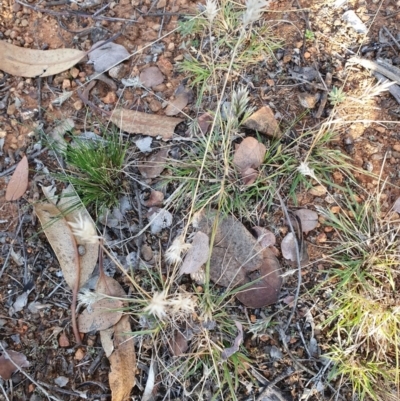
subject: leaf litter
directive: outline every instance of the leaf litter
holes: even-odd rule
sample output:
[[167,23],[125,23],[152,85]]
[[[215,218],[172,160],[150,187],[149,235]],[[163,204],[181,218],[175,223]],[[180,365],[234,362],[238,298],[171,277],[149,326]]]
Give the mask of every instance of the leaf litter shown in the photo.
[[5,197],[7,201],[14,201],[20,199],[25,193],[27,189],[28,185],[28,181],[29,169],[28,160],[25,155],[18,164],[8,184]]

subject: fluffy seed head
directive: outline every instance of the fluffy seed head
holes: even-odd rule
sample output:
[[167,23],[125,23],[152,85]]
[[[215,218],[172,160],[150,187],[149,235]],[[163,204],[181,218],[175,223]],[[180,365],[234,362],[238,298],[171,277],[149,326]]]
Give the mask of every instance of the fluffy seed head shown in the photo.
[[298,172],[304,176],[308,176],[314,179],[316,179],[314,171],[312,168],[310,168],[307,162],[301,162],[298,168],[297,167]]
[[69,222],[70,227],[71,227],[73,235],[79,240],[85,243],[90,243],[94,244],[97,243],[100,237],[96,235],[96,230],[94,225],[90,218],[86,216],[82,216],[82,214],[79,214],[77,220],[74,222]]
[[191,246],[190,244],[185,243],[183,236],[177,236],[174,240],[171,245],[166,252],[165,257],[166,262],[170,264],[180,263],[182,260],[182,256],[181,258],[182,253],[188,250]]
[[153,297],[150,302],[149,305],[144,308],[144,311],[152,315],[157,317],[161,320],[166,317],[168,305],[169,303],[165,296],[165,292],[157,293],[158,292],[154,293]]
[[217,5],[215,0],[208,0],[206,1],[205,10],[205,14],[210,23],[212,23],[218,13],[218,10]]
[[249,23],[250,24],[255,22],[261,18],[262,13],[269,4],[269,1],[263,0],[247,0],[246,3],[246,10],[243,15],[243,23],[246,27]]

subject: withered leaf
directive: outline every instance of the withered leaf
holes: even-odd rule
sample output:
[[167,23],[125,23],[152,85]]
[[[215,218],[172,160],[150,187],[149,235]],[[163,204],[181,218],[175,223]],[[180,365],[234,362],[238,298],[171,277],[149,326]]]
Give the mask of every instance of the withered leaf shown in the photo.
[[159,191],[151,190],[150,195],[148,199],[144,201],[142,201],[142,204],[147,207],[161,206],[163,202],[164,198],[164,194],[163,193]]
[[257,237],[257,240],[263,248],[267,248],[271,246],[275,245],[276,241],[275,235],[270,231],[267,229],[263,227],[258,226],[254,226],[253,229]]
[[164,147],[147,158],[147,160],[138,163],[138,168],[143,177],[148,178],[155,178],[159,176],[165,168],[167,158],[169,150],[168,148]]
[[206,263],[208,259],[209,255],[209,236],[200,231],[198,231],[194,236],[192,242],[191,247],[188,251],[180,268],[179,275],[186,274],[190,274],[194,273],[200,269],[202,265]]
[[170,345],[171,352],[173,356],[180,356],[186,352],[188,348],[188,342],[186,338],[179,330],[175,330],[173,334],[173,338],[172,339],[168,341],[169,347]]
[[231,356],[239,350],[240,345],[243,341],[243,330],[241,322],[235,321],[235,324],[238,329],[238,334],[234,341],[234,343],[232,347],[226,348],[222,351],[221,356],[221,360],[225,361]]
[[112,401],[123,401],[127,400],[130,394],[131,390],[135,385],[136,357],[133,338],[130,334],[131,330],[129,315],[124,315],[115,327],[114,342],[114,346],[115,350],[109,358],[111,369],[109,376],[109,381],[112,394]]
[[218,220],[210,262],[210,277],[213,282],[224,287],[233,287],[246,281],[247,274],[252,271],[257,270],[261,265],[263,261],[262,247],[258,244],[256,240],[244,226],[243,224],[231,216],[224,216],[213,211],[208,211],[201,214],[197,217],[196,228],[210,236],[216,217]]
[[29,171],[28,160],[26,156],[24,156],[19,163],[14,172],[8,184],[5,197],[7,201],[12,201],[17,200],[23,196],[28,186],[28,177]]
[[130,57],[130,53],[126,50],[124,46],[111,42],[102,45],[103,41],[99,41],[92,45],[93,50],[89,50],[88,57],[93,66],[96,73],[101,73],[120,63]]
[[0,59],[0,70],[15,76],[32,77],[45,77],[57,74],[70,68],[76,64],[86,56],[86,52],[80,50],[72,49],[41,50],[34,50],[16,46],[4,41],[0,41],[0,53],[2,56]]
[[155,137],[160,136],[166,141],[172,138],[173,136],[176,125],[184,120],[178,118],[155,115],[153,115],[137,111],[125,109],[115,109],[110,120],[122,130],[132,134],[141,134]]
[[86,333],[93,331],[105,330],[116,324],[121,319],[122,315],[121,309],[124,303],[118,299],[104,298],[95,302],[78,316],[79,332]]
[[9,380],[14,372],[21,368],[31,366],[26,357],[26,356],[21,353],[11,350],[4,352],[0,357],[0,377],[4,380]]
[[243,125],[248,128],[256,131],[276,138],[282,138],[282,133],[279,128],[278,122],[276,120],[273,112],[269,106],[263,106],[249,117],[244,123]]
[[173,116],[181,112],[187,105],[189,103],[193,100],[193,91],[189,88],[187,88],[183,85],[179,85],[176,91],[174,100],[170,101],[170,102],[165,110],[165,114],[168,116]]
[[250,286],[241,291],[236,294],[236,298],[245,305],[252,308],[260,308],[274,303],[278,300],[282,283],[281,270],[279,262],[270,248],[265,248],[263,251],[263,261],[258,272],[253,272],[246,278],[246,282],[250,282],[254,281]]
[[308,209],[301,209],[294,211],[294,214],[300,218],[302,230],[305,234],[317,227],[318,223],[318,215],[315,211]]

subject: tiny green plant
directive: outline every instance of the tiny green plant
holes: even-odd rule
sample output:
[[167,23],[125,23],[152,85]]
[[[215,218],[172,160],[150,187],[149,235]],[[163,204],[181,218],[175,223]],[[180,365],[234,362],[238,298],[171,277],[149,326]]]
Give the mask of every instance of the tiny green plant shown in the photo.
[[342,88],[335,87],[334,86],[330,92],[329,91],[328,98],[329,100],[332,105],[335,106],[339,104],[344,102],[346,98],[346,95]]
[[89,208],[93,207],[97,214],[101,213],[106,209],[110,209],[117,205],[122,194],[123,180],[123,169],[128,143],[124,143],[119,134],[110,132],[93,139],[82,139],[78,137],[73,137],[71,142],[62,147],[60,151],[65,160],[67,166],[63,173],[55,174],[60,181],[71,183],[80,197],[84,206]]
[[304,35],[306,40],[311,41],[315,40],[315,33],[313,31],[306,29]]

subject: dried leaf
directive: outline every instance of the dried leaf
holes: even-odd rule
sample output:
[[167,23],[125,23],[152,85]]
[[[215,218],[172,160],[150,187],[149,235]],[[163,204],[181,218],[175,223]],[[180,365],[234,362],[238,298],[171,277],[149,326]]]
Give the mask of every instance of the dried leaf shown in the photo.
[[254,183],[256,180],[258,176],[258,171],[252,168],[249,168],[241,172],[241,174],[243,185],[248,186]]
[[257,237],[257,240],[259,243],[263,248],[267,248],[275,245],[276,241],[275,235],[270,231],[266,229],[263,227],[258,226],[254,226],[253,229]]
[[244,225],[229,215],[225,217],[212,211],[206,213],[204,212],[197,217],[196,228],[209,235],[212,231],[215,219],[218,217],[218,224],[216,228],[214,243],[210,260],[210,277],[213,282],[224,287],[233,287],[247,281],[246,277],[249,272],[256,270],[260,267],[263,261],[262,247],[258,244],[256,240],[244,226]]
[[54,383],[60,387],[65,387],[69,381],[70,380],[66,377],[62,376],[58,376],[55,380],[54,378]]
[[58,341],[60,347],[68,347],[70,346],[70,342],[69,342],[68,338],[65,333],[61,333],[59,338]]
[[44,50],[36,50],[15,46],[4,41],[0,41],[0,53],[2,56],[0,59],[0,70],[15,76],[32,77],[44,77],[57,74],[69,69],[76,64],[86,56],[86,52],[74,49],[68,49]]
[[114,343],[113,341],[115,326],[113,326],[108,329],[102,330],[100,332],[100,338],[102,346],[107,357],[108,359],[114,350]]
[[153,393],[155,386],[156,370],[157,366],[155,361],[152,360],[150,366],[147,380],[144,392],[143,391],[142,401],[149,401],[153,400]]
[[146,160],[138,163],[138,168],[143,177],[148,178],[155,178],[159,176],[165,168],[167,158],[169,150],[168,148],[162,148],[157,152],[153,154]]
[[[49,242],[57,257],[65,279],[70,288],[74,288],[77,277],[77,269],[79,265],[79,257],[76,242],[69,225],[65,219],[61,217],[61,212],[57,207],[51,204],[35,204],[34,209],[41,223],[44,232]],[[81,268],[80,280],[80,284],[83,284],[88,278],[90,273]]]
[[295,235],[291,232],[289,232],[283,239],[281,243],[281,249],[283,257],[288,260],[291,261],[295,262],[297,259],[296,252],[297,254],[296,248],[296,244],[295,246],[296,239]]
[[144,201],[142,201],[142,204],[147,207],[161,206],[163,202],[164,198],[164,194],[163,193],[159,191],[151,190],[150,195],[148,199]]
[[303,265],[308,262],[309,258],[307,251],[307,247],[305,242],[303,236],[302,224],[300,218],[296,214],[289,211],[290,220],[294,231],[294,233],[291,232],[286,235],[281,244],[281,248],[282,254],[284,258],[290,261],[294,264],[298,264],[297,257],[297,253],[296,244],[297,242],[298,253],[299,251],[300,263]]
[[175,330],[173,336],[173,337],[168,343],[170,347],[172,355],[175,356],[180,356],[186,352],[188,348],[188,343],[186,338],[179,330]]
[[121,309],[124,303],[118,299],[104,298],[95,302],[78,316],[78,320],[79,332],[86,333],[93,331],[105,330],[116,324],[121,319],[122,313]]
[[[17,200],[23,196],[27,189],[28,185],[28,177],[29,171],[28,160],[26,156],[24,156],[19,163],[14,172],[8,184],[5,197],[7,201]],[[0,63],[2,58],[0,56]]]
[[173,136],[176,125],[183,121],[182,119],[148,114],[137,111],[125,109],[116,109],[110,120],[122,130],[132,134],[141,134],[155,137],[160,135],[164,141],[171,139]]
[[246,306],[253,308],[260,308],[274,303],[278,300],[282,283],[281,270],[279,262],[270,248],[263,249],[263,262],[258,272],[253,272],[246,277],[246,281],[250,282],[254,281],[253,284],[242,291],[236,294],[236,298]]
[[240,344],[242,343],[243,339],[243,330],[241,322],[235,321],[235,324],[239,331],[237,336],[234,341],[234,345],[232,347],[226,348],[222,351],[221,356],[221,360],[225,361],[235,353],[239,350]]
[[191,247],[188,251],[180,268],[179,275],[186,274],[190,274],[194,273],[200,269],[207,261],[209,256],[209,236],[200,231],[198,231],[194,236],[192,242]]
[[14,303],[13,302],[12,308],[12,312],[14,313],[19,312],[24,309],[24,308],[27,304],[29,292],[26,291],[19,295]]
[[305,234],[317,227],[318,223],[318,215],[315,211],[307,209],[301,209],[294,211],[294,214],[300,218],[302,230]]
[[239,171],[244,171],[250,168],[256,169],[262,164],[266,151],[266,147],[256,139],[252,137],[245,137],[235,151],[233,163],[238,167]]
[[139,78],[142,85],[146,87],[151,88],[160,84],[164,81],[164,77],[158,67],[153,66],[145,69],[141,72]]
[[395,202],[392,208],[393,211],[399,213],[400,213],[400,198],[398,198]]
[[187,88],[183,85],[179,85],[176,91],[174,100],[170,101],[165,111],[166,116],[173,116],[181,112],[187,105],[189,103],[193,100],[193,91],[189,88]]
[[269,106],[263,106],[249,117],[244,123],[243,125],[248,128],[256,131],[276,138],[282,138],[282,133],[276,120],[273,112]]
[[94,69],[96,73],[101,73],[120,63],[130,57],[130,53],[126,50],[124,46],[111,42],[101,45],[105,41],[97,41],[91,48],[95,50],[90,50],[88,56],[90,61],[89,63],[93,64]]
[[96,285],[96,291],[97,293],[113,297],[124,298],[126,297],[126,293],[122,287],[116,280],[111,277],[104,275],[102,275],[99,279]]
[[129,319],[129,315],[125,315],[115,327],[114,344],[115,350],[109,358],[111,369],[109,376],[109,381],[112,394],[112,401],[122,401],[127,400],[130,394],[131,390],[135,386],[136,357],[133,338],[130,334],[131,330]]
[[[71,184],[61,192],[60,200],[58,201],[57,206],[64,215],[65,213],[65,220],[69,223],[75,223],[79,218],[79,214],[84,219],[92,222],[94,227],[94,224],[86,208],[84,207],[80,207],[81,201],[73,186]],[[84,253],[79,255],[80,265],[81,271],[80,286],[83,286],[93,272],[97,262],[99,249],[99,243],[87,243],[79,238],[75,238],[76,242],[79,246],[84,248]]]
[[205,114],[200,115],[197,120],[198,125],[202,134],[205,135],[208,131],[213,121],[213,117],[208,113],[203,113]]
[[27,360],[26,356],[21,353],[14,351],[10,350],[4,353],[0,357],[0,377],[4,380],[9,380],[14,372],[20,370],[17,368],[29,367],[30,363]]

